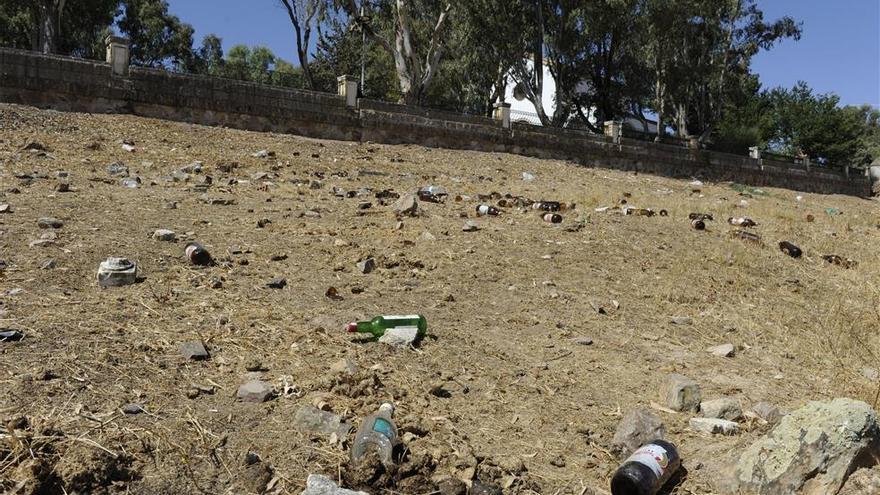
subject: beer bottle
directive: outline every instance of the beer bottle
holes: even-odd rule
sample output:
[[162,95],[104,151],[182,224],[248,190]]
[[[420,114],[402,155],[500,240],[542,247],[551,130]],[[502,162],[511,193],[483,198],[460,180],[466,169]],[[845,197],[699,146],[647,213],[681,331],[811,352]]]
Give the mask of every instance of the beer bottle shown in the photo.
[[643,446],[633,453],[616,471],[611,482],[611,489],[612,495],[656,495],[662,487],[680,467],[681,460],[676,448],[673,444],[662,440],[656,440]]
[[476,207],[476,211],[478,216],[487,216],[485,215],[493,216],[497,216],[501,213],[497,208],[489,205],[481,204]]
[[188,260],[194,265],[207,266],[213,264],[213,260],[209,252],[200,244],[196,242],[188,242],[185,247],[185,254]]
[[542,219],[546,222],[556,224],[561,223],[563,220],[562,216],[558,214],[554,213],[547,213],[542,215]]

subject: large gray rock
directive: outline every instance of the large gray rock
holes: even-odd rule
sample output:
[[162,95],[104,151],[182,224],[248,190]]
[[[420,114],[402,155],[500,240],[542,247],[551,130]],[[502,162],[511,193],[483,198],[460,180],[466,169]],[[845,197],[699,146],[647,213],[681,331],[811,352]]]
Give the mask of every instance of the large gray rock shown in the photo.
[[835,494],[840,490],[852,470],[864,463],[876,463],[880,458],[880,429],[875,411],[866,403],[849,399],[837,399],[827,402],[812,402],[782,418],[779,424],[767,435],[746,449],[741,456],[735,469],[733,489],[765,495],[801,494],[808,495]]
[[683,412],[685,411],[696,412],[699,408],[701,400],[701,393],[699,385],[694,381],[689,378],[679,374],[670,374],[661,393],[667,407],[676,411]]
[[703,401],[700,406],[701,416],[708,418],[714,418],[735,421],[742,417],[742,409],[738,401],[728,398],[714,399],[716,400]]
[[655,440],[665,438],[666,431],[661,418],[648,409],[642,408],[633,410],[626,414],[618,425],[612,440],[613,449],[623,457],[629,455],[643,445]]
[[328,477],[321,475],[310,474],[307,479],[307,486],[301,495],[370,495],[365,492],[348,490],[340,487]]

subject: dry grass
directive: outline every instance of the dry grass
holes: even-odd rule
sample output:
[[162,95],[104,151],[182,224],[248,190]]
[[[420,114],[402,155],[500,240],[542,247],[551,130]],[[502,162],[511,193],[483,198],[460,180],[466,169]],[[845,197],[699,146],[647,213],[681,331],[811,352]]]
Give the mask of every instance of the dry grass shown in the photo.
[[[312,471],[335,475],[345,468],[346,450],[292,428],[293,413],[319,395],[337,412],[356,422],[386,398],[397,401],[401,426],[428,433],[408,445],[414,454],[427,455],[435,477],[499,474],[490,467],[520,457],[529,469],[506,492],[555,494],[602,493],[618,461],[607,453],[617,420],[630,408],[651,406],[667,372],[681,372],[701,382],[704,397],[733,396],[747,407],[763,399],[790,410],[809,400],[846,395],[877,404],[880,385],[865,378],[863,367],[879,368],[877,240],[877,202],[846,197],[802,194],[774,188],[747,198],[726,184],[707,184],[696,194],[687,182],[507,155],[327,141],[209,128],[122,116],[64,114],[0,105],[0,192],[15,187],[22,192],[0,196],[15,212],[0,215],[3,302],[0,325],[26,332],[23,342],[0,344],[0,412],[6,420],[26,416],[28,427],[6,429],[0,440],[0,489],[27,493],[53,472],[62,487],[140,493],[241,493],[249,490],[250,471],[241,464],[246,451],[256,451],[274,467],[272,492],[297,492]],[[687,429],[687,415],[661,413],[689,468],[694,468],[679,493],[710,493],[734,452],[764,433],[757,424],[736,438],[706,438]],[[427,315],[433,337],[416,350],[399,351],[353,341],[339,330],[346,320],[378,314],[418,311]],[[479,220],[481,231],[463,234],[461,213],[472,216],[477,195],[495,192],[578,203],[560,227],[543,224],[532,211],[509,210],[499,218]],[[395,231],[396,217],[372,197],[339,200],[330,188],[410,191],[432,182],[471,199],[439,205],[421,203],[424,214]],[[116,253],[139,261],[145,281],[127,288],[101,291],[93,281],[98,262]],[[235,389],[249,377],[244,365],[257,358],[266,367],[263,378],[292,392],[264,405],[235,402]],[[214,179],[208,195],[234,197],[234,206],[206,206],[191,183],[149,183],[197,159]],[[222,263],[207,270],[183,264],[181,243],[160,243],[148,237],[159,227],[203,241]],[[758,221],[763,247],[732,238],[725,218],[746,215]],[[669,210],[669,217],[632,217],[593,211],[617,204],[626,192],[631,205]],[[41,234],[35,219],[52,215],[65,221],[54,247],[28,248]],[[145,187],[125,190],[104,169],[118,159],[144,179]],[[208,362],[185,363],[176,350],[181,341],[201,339],[212,353]],[[328,367],[343,356],[362,367],[353,379],[334,378]],[[734,359],[713,358],[704,349],[728,341],[741,347]],[[706,232],[691,231],[687,217],[692,211],[715,214]],[[823,262],[821,255],[833,253],[861,262],[849,271]],[[788,259],[775,246],[788,239],[805,250],[803,260]],[[354,264],[373,255],[381,268],[368,276],[357,273]],[[60,169],[70,172],[73,193],[53,192]],[[49,156],[18,152],[28,140],[48,146]],[[192,383],[216,387],[216,394],[186,398]],[[145,404],[146,414],[123,416],[118,409],[127,402]],[[263,287],[273,277],[287,277],[289,286],[280,292]],[[234,160],[242,164],[233,173],[220,173],[216,165]],[[139,151],[130,155],[119,148],[122,139],[133,139]],[[443,382],[452,397],[438,398],[428,391]],[[578,233],[564,231],[576,218],[590,222]],[[260,148],[276,151],[276,159],[250,157]],[[673,316],[693,317],[693,325],[671,325]],[[324,295],[332,285],[344,298],[333,302]],[[594,338],[590,347],[573,345],[572,337]],[[333,323],[327,331],[317,331],[319,315]],[[251,252],[233,256],[225,253],[232,244]],[[305,183],[320,176],[324,187],[312,190]],[[53,271],[38,268],[49,257],[57,261]],[[538,176],[532,183],[520,180],[523,170]],[[358,211],[358,201],[373,201],[371,210]],[[608,314],[597,314],[589,302],[604,305]],[[27,185],[15,174],[38,175]],[[272,220],[266,229],[255,226],[262,217]],[[162,208],[167,201],[178,201],[176,211]],[[319,211],[320,219],[301,215],[307,210]],[[550,465],[561,456],[565,467]],[[83,146],[98,141],[98,151]]]

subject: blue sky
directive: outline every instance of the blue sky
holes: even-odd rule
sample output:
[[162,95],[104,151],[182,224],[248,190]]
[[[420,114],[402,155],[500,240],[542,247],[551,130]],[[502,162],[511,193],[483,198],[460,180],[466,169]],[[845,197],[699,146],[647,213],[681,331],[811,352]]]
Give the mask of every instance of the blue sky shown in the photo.
[[[880,0],[757,0],[769,20],[788,14],[803,23],[803,37],[799,42],[785,41],[769,52],[758,55],[753,62],[753,70],[760,74],[765,87],[782,86],[792,87],[798,80],[804,80],[818,92],[836,92],[844,104],[870,104],[880,107]],[[225,50],[236,44],[266,45],[283,58],[296,63],[294,34],[286,12],[277,0],[168,0],[173,13],[194,26],[198,43],[205,34],[214,33],[223,38]]]

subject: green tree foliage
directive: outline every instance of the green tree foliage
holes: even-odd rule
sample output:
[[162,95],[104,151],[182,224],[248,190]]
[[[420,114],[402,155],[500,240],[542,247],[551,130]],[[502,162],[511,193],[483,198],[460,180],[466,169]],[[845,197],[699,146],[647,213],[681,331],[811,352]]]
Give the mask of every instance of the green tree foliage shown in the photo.
[[191,25],[181,22],[179,18],[169,13],[166,0],[123,0],[122,16],[118,21],[117,26],[121,33],[129,39],[131,44],[131,59],[133,64],[149,67],[160,67],[171,68],[182,71],[193,71],[198,64],[193,49],[193,41],[194,31]]
[[90,58],[101,58],[105,55],[103,39],[108,33],[118,9],[118,0],[0,0],[0,45],[10,47],[71,55]]

